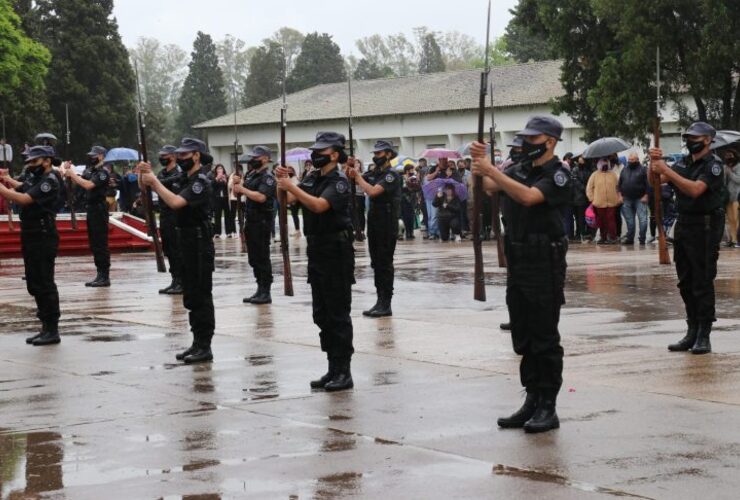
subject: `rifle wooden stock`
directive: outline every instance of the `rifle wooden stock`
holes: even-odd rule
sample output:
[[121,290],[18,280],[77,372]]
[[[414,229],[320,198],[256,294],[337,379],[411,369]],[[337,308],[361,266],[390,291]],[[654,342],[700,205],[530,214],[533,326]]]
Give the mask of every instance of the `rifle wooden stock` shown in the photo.
[[[163,273],[167,272],[162,246],[158,231],[157,224],[153,209],[153,199],[151,189],[147,186],[141,185],[141,200],[145,209],[145,217],[148,229],[151,236],[155,252],[156,263],[158,272]],[[148,160],[145,132],[141,110],[138,117],[139,137],[140,142],[139,147],[139,153],[143,162],[147,162]]]
[[[294,296],[290,258],[288,239],[287,199],[287,192],[279,189],[279,215],[278,213],[281,251],[283,261],[284,293],[287,296]],[[286,166],[286,111],[284,107],[281,111],[281,134],[280,138],[281,160],[281,166]]]
[[65,185],[67,193],[67,202],[70,212],[71,226],[74,231],[78,231],[78,227],[76,215],[76,210],[74,204],[75,199],[74,194],[74,186],[70,178],[65,179]]
[[[481,233],[481,229],[483,214],[483,196],[484,196],[482,179],[479,175],[474,175],[473,180],[473,217],[472,224],[474,259],[474,299],[478,301],[486,301],[486,297],[482,248]],[[481,75],[481,85],[479,106],[478,127],[478,142],[483,143],[485,140],[484,136],[486,99],[488,73],[484,71]]]
[[[650,172],[650,181],[653,189],[654,197],[654,213],[655,221],[658,232],[658,238],[659,264],[671,264],[671,261],[667,246],[666,234],[663,223],[662,201],[661,190],[661,181],[660,176]],[[654,144],[656,148],[660,147],[660,119],[656,119],[656,123],[654,133]]]
[[[357,211],[357,190],[356,181],[353,177],[350,181],[351,207],[351,215],[354,231],[354,237],[355,241],[360,241],[362,237],[362,232],[360,228],[358,212]],[[354,158],[353,130],[350,118],[349,131],[349,155]]]

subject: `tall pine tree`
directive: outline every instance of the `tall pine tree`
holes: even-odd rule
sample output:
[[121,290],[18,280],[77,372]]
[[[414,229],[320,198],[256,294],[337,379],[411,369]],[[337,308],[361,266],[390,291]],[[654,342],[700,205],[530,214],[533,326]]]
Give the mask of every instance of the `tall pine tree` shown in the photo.
[[[52,56],[50,70],[46,78],[50,108],[57,124],[65,124],[65,104],[69,105],[70,122],[72,133],[71,157],[80,161],[91,145],[100,144],[109,147],[135,144],[136,135],[134,98],[135,80],[126,49],[121,41],[116,20],[112,16],[113,0],[36,0],[26,24],[33,22],[36,26],[26,26],[50,49]],[[61,125],[57,127],[57,135],[61,137],[64,132]]]
[[439,44],[437,43],[435,35],[432,33],[426,33],[421,40],[421,51],[419,65],[419,74],[425,74],[445,71],[445,64]]
[[283,49],[277,42],[266,40],[264,44],[257,49],[250,60],[249,67],[250,71],[246,81],[242,103],[246,107],[251,107],[276,98],[281,95],[285,68],[285,61]]
[[316,32],[307,35],[303,42],[300,53],[296,60],[292,71],[287,80],[288,91],[294,92],[322,84],[346,81],[347,77],[344,61],[341,55],[339,46],[332,41],[332,37],[326,33],[322,34]]
[[188,75],[185,79],[179,101],[179,114],[177,122],[179,128],[183,134],[193,136],[202,136],[201,132],[192,129],[192,125],[226,114],[227,108],[223,74],[218,64],[217,48],[210,35],[198,31],[193,47]]

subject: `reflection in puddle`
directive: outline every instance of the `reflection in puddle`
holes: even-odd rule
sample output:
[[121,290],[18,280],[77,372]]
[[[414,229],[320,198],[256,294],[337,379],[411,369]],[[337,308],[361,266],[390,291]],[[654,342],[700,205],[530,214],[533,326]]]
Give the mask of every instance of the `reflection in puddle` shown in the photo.
[[373,385],[377,386],[394,385],[398,383],[398,373],[393,371],[387,371],[383,372],[379,372],[374,374],[373,379]]
[[92,335],[84,338],[87,342],[124,342],[137,340],[137,337],[135,335],[127,334],[120,335]]
[[64,487],[62,465],[64,457],[64,448],[61,435],[53,432],[34,432],[36,433],[0,435],[0,498],[35,498],[38,494],[60,490]]
[[251,355],[244,358],[252,366],[261,366],[268,365],[273,363],[273,355]]
[[322,442],[320,450],[323,452],[339,452],[352,450],[356,448],[356,440],[353,434],[349,434],[335,430],[329,428],[330,437]]
[[269,399],[273,399],[279,397],[277,380],[275,371],[267,371],[256,375],[254,386],[242,390],[247,394],[241,401],[255,401]]
[[314,498],[321,499],[343,498],[350,495],[357,494],[361,487],[362,473],[352,472],[346,472],[320,477],[317,482]]

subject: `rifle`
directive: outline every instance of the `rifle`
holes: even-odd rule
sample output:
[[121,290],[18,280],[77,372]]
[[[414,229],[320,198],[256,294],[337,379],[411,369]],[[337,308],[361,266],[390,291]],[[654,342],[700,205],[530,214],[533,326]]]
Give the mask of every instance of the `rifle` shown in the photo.
[[[650,172],[650,182],[653,189],[654,197],[654,213],[656,226],[658,230],[658,234],[659,264],[670,264],[671,261],[667,246],[667,241],[663,221],[661,189],[661,181],[660,176]],[[660,144],[661,110],[660,102],[661,98],[660,63],[660,51],[658,46],[656,53],[656,76],[657,80],[656,113],[656,117],[653,134],[654,138],[654,147],[659,148]]]
[[[156,258],[157,270],[162,273],[167,272],[162,246],[158,232],[156,219],[153,210],[153,201],[151,189],[147,186],[141,185],[141,200],[145,208],[145,216],[148,228],[152,238]],[[139,160],[144,162],[148,161],[145,131],[145,125],[143,115],[143,108],[138,73],[138,67],[134,61],[138,101],[137,111],[138,131],[139,155]]]
[[[362,232],[360,229],[359,219],[357,209],[356,181],[353,177],[350,181],[351,203],[351,216],[354,229],[354,241],[362,241]],[[349,142],[349,149],[350,157],[354,158],[353,122],[352,101],[352,97],[351,76],[348,80],[349,110],[348,122]]]
[[[3,167],[7,169],[7,157],[6,148],[7,142],[5,125],[5,116],[2,112],[2,136],[6,141],[3,145]],[[13,217],[12,210],[12,204],[8,199],[7,204],[7,212],[8,226],[8,230],[12,232],[14,231]]]
[[[284,293],[287,296],[294,296],[293,288],[288,239],[287,202],[287,192],[282,190],[278,190],[279,214],[278,213],[281,250],[283,259]],[[281,154],[281,166],[286,166],[286,139],[287,117],[287,101],[285,85],[285,81],[287,73],[287,62],[286,60],[283,78],[283,101],[281,109],[280,156]]]
[[[241,195],[237,195],[237,214],[240,237],[241,245],[241,252],[246,254],[247,248],[244,227],[244,216],[243,207],[241,203]],[[232,86],[232,94],[234,109],[234,132],[235,136],[234,145],[234,170],[235,174],[239,170],[238,143],[237,113],[236,100],[236,92]]]
[[[67,203],[70,211],[71,227],[76,232],[78,228],[76,214],[74,203],[74,187],[71,178],[67,177],[65,180],[66,193],[67,197]],[[64,159],[69,161],[69,147],[71,143],[70,138],[71,135],[69,123],[68,104],[65,104],[66,132],[65,136]]]
[[[504,243],[501,230],[500,211],[500,192],[495,192],[492,198],[492,223],[494,236],[496,240],[498,263],[499,268],[507,268],[507,262],[504,247]],[[495,118],[493,94],[493,85],[491,82],[490,89],[491,119],[490,139],[491,145],[491,155],[494,156],[495,142],[495,131],[496,127]]]
[[[473,194],[474,198],[472,227],[474,256],[474,299],[480,301],[486,301],[485,283],[482,250],[481,231],[483,199],[483,191],[482,178],[476,174],[473,178]],[[488,90],[488,81],[490,70],[490,32],[491,10],[491,0],[489,0],[485,52],[485,67],[481,75],[478,122],[478,142],[484,143],[486,97]]]

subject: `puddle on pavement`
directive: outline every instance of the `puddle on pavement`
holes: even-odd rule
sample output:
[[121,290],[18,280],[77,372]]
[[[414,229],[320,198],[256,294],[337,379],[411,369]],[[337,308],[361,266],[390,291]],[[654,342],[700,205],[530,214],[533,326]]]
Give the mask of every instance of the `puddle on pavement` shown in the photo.
[[273,355],[251,355],[244,358],[251,366],[261,366],[268,365],[273,363]]
[[137,336],[129,334],[121,334],[119,335],[92,335],[84,338],[87,342],[127,342],[137,340]]
[[314,498],[322,500],[338,498],[343,498],[349,496],[358,494],[361,490],[363,474],[356,472],[344,472],[320,477],[317,482],[314,493]]
[[279,397],[278,386],[276,379],[276,374],[273,370],[256,375],[253,386],[242,390],[245,394],[241,401],[256,401],[270,399],[274,399]]
[[12,434],[0,435],[0,498],[37,498],[39,494],[61,490],[64,486],[62,465],[64,458],[64,447],[61,434],[53,432],[35,432],[24,434]]
[[384,372],[378,372],[373,375],[373,386],[381,386],[394,385],[398,384],[398,373],[391,371]]
[[356,449],[357,441],[353,434],[348,434],[330,429],[329,428],[330,436],[322,442],[320,449],[321,452],[340,452],[352,450]]

